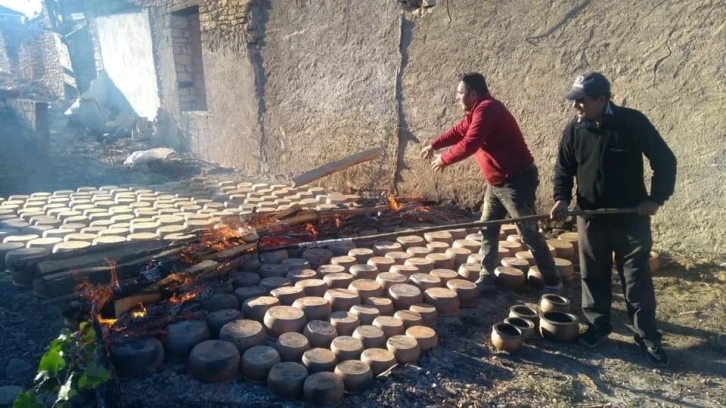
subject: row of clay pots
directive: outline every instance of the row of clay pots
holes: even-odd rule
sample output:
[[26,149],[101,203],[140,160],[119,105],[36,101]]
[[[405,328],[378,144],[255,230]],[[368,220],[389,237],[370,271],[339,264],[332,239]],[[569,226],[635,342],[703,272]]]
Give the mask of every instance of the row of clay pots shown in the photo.
[[579,318],[573,314],[569,313],[570,305],[570,300],[562,296],[551,294],[544,294],[541,299],[538,311],[528,306],[520,305],[511,306],[508,318],[504,322],[495,324],[492,328],[491,339],[493,345],[496,349],[509,352],[514,352],[520,349],[525,341],[529,341],[534,337],[537,330],[544,339],[553,341],[568,342],[574,341],[579,335]]

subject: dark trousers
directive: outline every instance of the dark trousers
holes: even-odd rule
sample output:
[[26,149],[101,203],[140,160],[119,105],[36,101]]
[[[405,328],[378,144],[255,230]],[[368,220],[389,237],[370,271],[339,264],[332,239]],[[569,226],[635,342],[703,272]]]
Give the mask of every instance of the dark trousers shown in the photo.
[[[500,186],[488,185],[482,208],[482,221],[502,220],[508,213],[513,218],[531,215],[535,214],[536,191],[539,184],[538,171],[536,166],[532,165],[521,174]],[[518,233],[522,241],[530,250],[547,286],[557,286],[560,282],[560,278],[545,239],[538,231],[538,226],[536,221],[516,223]],[[493,276],[498,254],[500,226],[482,228],[482,274],[489,274]]]
[[610,323],[611,316],[613,251],[615,255],[615,264],[620,277],[625,298],[627,312],[636,332],[649,347],[660,344],[661,336],[657,329],[655,316],[656,306],[654,290],[649,265],[649,256],[652,246],[650,218],[646,216],[607,216],[587,219],[578,216],[579,250],[582,284],[582,308],[588,323],[605,334],[609,334],[612,329]]

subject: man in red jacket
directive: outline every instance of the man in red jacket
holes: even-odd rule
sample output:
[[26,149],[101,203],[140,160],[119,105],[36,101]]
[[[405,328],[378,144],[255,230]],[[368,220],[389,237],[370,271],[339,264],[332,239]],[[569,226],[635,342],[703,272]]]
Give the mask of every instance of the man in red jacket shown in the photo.
[[[434,159],[431,166],[434,171],[441,171],[446,167],[473,155],[488,184],[484,198],[481,220],[486,221],[503,219],[508,212],[513,218],[535,214],[536,189],[539,183],[538,170],[515,119],[503,104],[491,96],[484,78],[480,73],[469,73],[462,76],[457,88],[457,100],[465,112],[465,116],[459,123],[436,138],[422,150],[421,157]],[[544,237],[539,233],[536,221],[517,223],[518,234],[530,251],[543,276],[546,292],[557,292],[561,290],[562,283]],[[500,226],[482,228],[482,269],[477,285],[481,293],[494,290],[494,271],[498,254]],[[451,146],[447,153],[433,154],[437,150]]]

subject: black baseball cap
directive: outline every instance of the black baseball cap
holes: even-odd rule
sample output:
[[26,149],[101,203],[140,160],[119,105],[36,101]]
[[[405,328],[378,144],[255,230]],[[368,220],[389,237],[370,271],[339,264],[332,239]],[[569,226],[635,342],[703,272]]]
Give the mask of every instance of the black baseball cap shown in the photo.
[[587,96],[597,96],[606,94],[610,92],[610,83],[604,75],[596,72],[591,72],[577,77],[572,87],[565,95],[565,99],[572,100],[581,99]]

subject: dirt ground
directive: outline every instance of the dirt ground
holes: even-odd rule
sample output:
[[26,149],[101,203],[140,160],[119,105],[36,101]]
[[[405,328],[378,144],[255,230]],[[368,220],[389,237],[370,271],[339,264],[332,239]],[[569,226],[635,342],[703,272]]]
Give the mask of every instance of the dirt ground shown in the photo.
[[[663,260],[663,267],[654,278],[658,305],[658,317],[665,345],[671,356],[671,368],[652,369],[632,340],[619,283],[613,281],[615,333],[593,350],[574,344],[559,344],[537,339],[516,354],[495,353],[488,342],[491,325],[505,318],[511,305],[538,301],[539,293],[535,288],[517,293],[501,291],[481,299],[477,308],[463,309],[459,317],[440,318],[436,328],[440,337],[440,346],[423,357],[419,365],[396,368],[388,376],[378,379],[374,387],[362,394],[346,398],[344,407],[404,406],[409,407],[485,407],[497,406],[538,407],[667,406],[712,407],[726,406],[726,264],[711,260],[697,262],[681,256],[670,256]],[[8,275],[0,276],[0,396],[15,386],[25,388],[31,384],[39,358],[45,347],[61,328],[60,307],[42,305],[29,291],[12,286]],[[120,164],[123,146],[83,139],[72,142],[53,143],[50,154],[55,158],[45,177],[33,176],[32,184],[5,163],[0,170],[3,195],[77,186],[131,182],[157,183],[183,175],[170,172],[157,173],[123,170]],[[233,407],[248,406],[291,407],[303,406],[301,402],[285,402],[271,398],[265,388],[238,380],[230,384],[213,385],[200,383],[184,375],[184,367],[170,366],[148,378],[121,381],[126,407]],[[566,285],[566,293],[579,311],[580,285],[577,278]],[[203,169],[184,169],[183,176]]]

